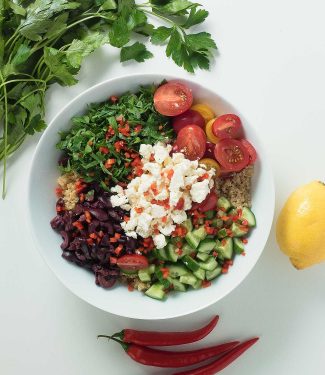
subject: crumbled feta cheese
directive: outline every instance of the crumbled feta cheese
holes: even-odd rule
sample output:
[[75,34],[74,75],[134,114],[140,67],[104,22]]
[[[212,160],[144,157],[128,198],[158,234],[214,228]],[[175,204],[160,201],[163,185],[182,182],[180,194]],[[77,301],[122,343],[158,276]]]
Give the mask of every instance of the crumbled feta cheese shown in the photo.
[[160,249],[166,246],[167,244],[165,236],[162,234],[157,234],[159,235],[154,235],[153,238],[154,243],[158,250],[159,249]]
[[[183,223],[187,218],[186,211],[192,207],[192,202],[200,203],[205,199],[213,185],[213,179],[214,171],[198,167],[198,161],[190,161],[181,153],[175,153],[170,157],[172,146],[158,142],[155,146],[141,144],[139,152],[142,158],[142,167],[144,174],[131,180],[126,189],[117,185],[110,191],[117,193],[111,197],[113,207],[119,206],[130,212],[129,221],[120,223],[127,236],[136,238],[139,234],[142,238],[152,237],[156,247],[161,248],[166,245],[166,236],[170,236],[178,224]],[[181,210],[175,208],[182,197],[184,204]]]
[[193,201],[199,203],[203,202],[210,190],[209,185],[209,181],[208,179],[202,180],[204,181],[194,183],[191,188],[190,193]]

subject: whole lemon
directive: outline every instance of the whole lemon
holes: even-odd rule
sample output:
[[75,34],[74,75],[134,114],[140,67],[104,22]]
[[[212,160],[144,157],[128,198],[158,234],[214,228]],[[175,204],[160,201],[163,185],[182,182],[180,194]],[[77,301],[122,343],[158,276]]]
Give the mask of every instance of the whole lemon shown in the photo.
[[284,253],[289,256],[291,263],[298,269],[303,269],[318,263],[325,261],[325,184],[318,181],[314,181],[299,188],[291,194],[281,211],[277,221],[276,230],[276,235],[279,246]]

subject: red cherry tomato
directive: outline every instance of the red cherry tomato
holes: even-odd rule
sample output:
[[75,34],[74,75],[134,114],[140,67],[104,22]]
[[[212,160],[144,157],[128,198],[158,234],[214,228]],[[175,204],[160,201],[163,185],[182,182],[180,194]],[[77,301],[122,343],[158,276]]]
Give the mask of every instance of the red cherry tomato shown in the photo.
[[218,117],[214,122],[212,128],[213,134],[220,139],[227,139],[231,138],[234,139],[242,138],[244,134],[243,127],[240,119],[237,115],[231,114],[226,114]]
[[215,208],[217,205],[218,198],[216,193],[214,191],[209,193],[203,202],[199,203],[195,203],[192,205],[192,209],[196,210],[196,209],[202,212],[204,212],[215,209]]
[[130,271],[134,271],[146,268],[150,265],[149,264],[148,260],[145,256],[141,255],[132,254],[130,255],[125,255],[117,259],[117,263],[118,267],[124,270]]
[[171,81],[159,87],[156,91],[154,95],[154,105],[157,111],[162,114],[168,116],[176,116],[181,114],[188,110],[191,106],[193,102],[193,98],[192,91],[185,85],[181,83],[177,82]]
[[249,156],[249,163],[250,165],[254,164],[257,158],[257,154],[256,150],[252,144],[248,141],[245,139],[241,139],[240,141],[244,146],[248,152]]
[[189,110],[178,116],[174,118],[173,119],[172,124],[175,132],[177,133],[184,127],[188,125],[196,125],[202,128],[204,128],[205,124],[205,120],[204,119],[200,113],[194,110],[189,109]]
[[210,142],[207,142],[206,145],[206,150],[204,156],[204,158],[209,158],[213,159],[215,158],[214,154],[215,144]]
[[215,157],[221,166],[228,171],[240,171],[248,165],[249,161],[249,153],[241,142],[237,140],[231,139],[223,139],[215,145]]
[[177,137],[176,141],[179,151],[183,153],[188,159],[192,160],[196,160],[200,159],[204,156],[206,148],[206,137],[205,133],[201,128],[196,125],[188,125],[180,130]]

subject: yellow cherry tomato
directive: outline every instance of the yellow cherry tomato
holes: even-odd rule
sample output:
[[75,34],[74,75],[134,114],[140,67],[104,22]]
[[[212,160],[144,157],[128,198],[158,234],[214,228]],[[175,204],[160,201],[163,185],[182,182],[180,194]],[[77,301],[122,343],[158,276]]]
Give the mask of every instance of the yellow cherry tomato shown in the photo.
[[207,168],[208,169],[214,168],[216,171],[216,177],[218,177],[221,173],[221,168],[219,164],[214,159],[208,158],[204,158],[199,161],[199,164],[204,164]]
[[213,111],[208,105],[204,104],[196,104],[192,106],[191,109],[196,111],[200,113],[204,119],[206,123],[215,117],[215,113]]
[[216,119],[217,118],[214,118],[209,121],[208,122],[205,127],[205,130],[207,138],[208,141],[213,143],[215,144],[219,142],[219,138],[215,136],[212,130],[213,124]]

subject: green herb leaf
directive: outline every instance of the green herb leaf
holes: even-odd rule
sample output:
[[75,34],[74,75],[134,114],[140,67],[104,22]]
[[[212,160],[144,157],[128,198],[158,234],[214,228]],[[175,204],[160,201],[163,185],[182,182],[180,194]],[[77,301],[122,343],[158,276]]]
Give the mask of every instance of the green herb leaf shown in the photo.
[[117,5],[115,0],[105,0],[107,1],[103,1],[105,2],[101,4],[100,9],[101,10],[113,10],[117,9]]
[[199,32],[201,33],[194,34],[190,34],[186,36],[186,43],[188,44],[189,48],[193,50],[194,51],[206,50],[211,49],[217,49],[216,43],[214,41],[211,37],[211,34],[210,34],[206,32]]
[[170,37],[172,30],[172,28],[164,27],[166,26],[161,26],[154,30],[152,35],[151,38],[151,42],[156,45],[162,44]]
[[109,36],[105,33],[106,34],[101,34],[98,32],[86,35],[82,40],[76,40],[78,39],[73,40],[66,52],[67,59],[71,66],[75,68],[79,68],[84,57],[85,57],[92,53],[96,49],[105,44],[109,43]]
[[46,33],[48,29],[52,26],[52,22],[51,18],[55,15],[65,10],[70,10],[78,8],[81,4],[67,0],[36,0],[27,7],[26,12],[26,17],[21,23],[18,30],[25,38],[35,41],[39,41],[43,38],[41,35]]
[[125,47],[122,48],[120,56],[120,61],[123,62],[134,59],[138,62],[142,62],[148,59],[153,57],[153,54],[149,51],[147,50],[146,46],[142,43],[137,42],[133,44],[133,45]]
[[177,15],[184,14],[184,10],[185,11],[191,7],[200,5],[192,2],[188,0],[172,0],[167,3],[166,4],[159,7],[159,11],[165,14],[170,15]]
[[44,61],[48,68],[50,72],[50,77],[56,81],[60,82],[63,85],[73,85],[78,81],[73,77],[76,72],[71,66],[69,66],[66,60],[66,53],[50,47],[44,47]]
[[24,16],[26,15],[26,11],[24,7],[20,6],[20,5],[13,1],[8,1],[8,4],[11,9],[12,9],[15,14],[20,16]]
[[172,32],[166,49],[166,53],[167,57],[174,56],[172,55],[178,52],[182,43],[182,40],[180,34],[177,29],[174,28]]
[[112,29],[109,34],[109,40],[111,45],[115,47],[121,48],[122,47],[129,42],[130,38],[130,32],[127,26],[127,24],[124,18],[118,18],[113,24]]
[[205,20],[209,14],[209,12],[205,10],[201,9],[197,9],[197,7],[192,7],[188,18],[184,24],[181,26],[184,28],[189,28],[193,26],[201,23],[205,21]]
[[137,9],[134,9],[131,13],[128,19],[127,24],[128,30],[132,30],[136,28],[137,27],[143,26],[145,25],[147,21],[147,17],[145,13],[144,12]]

